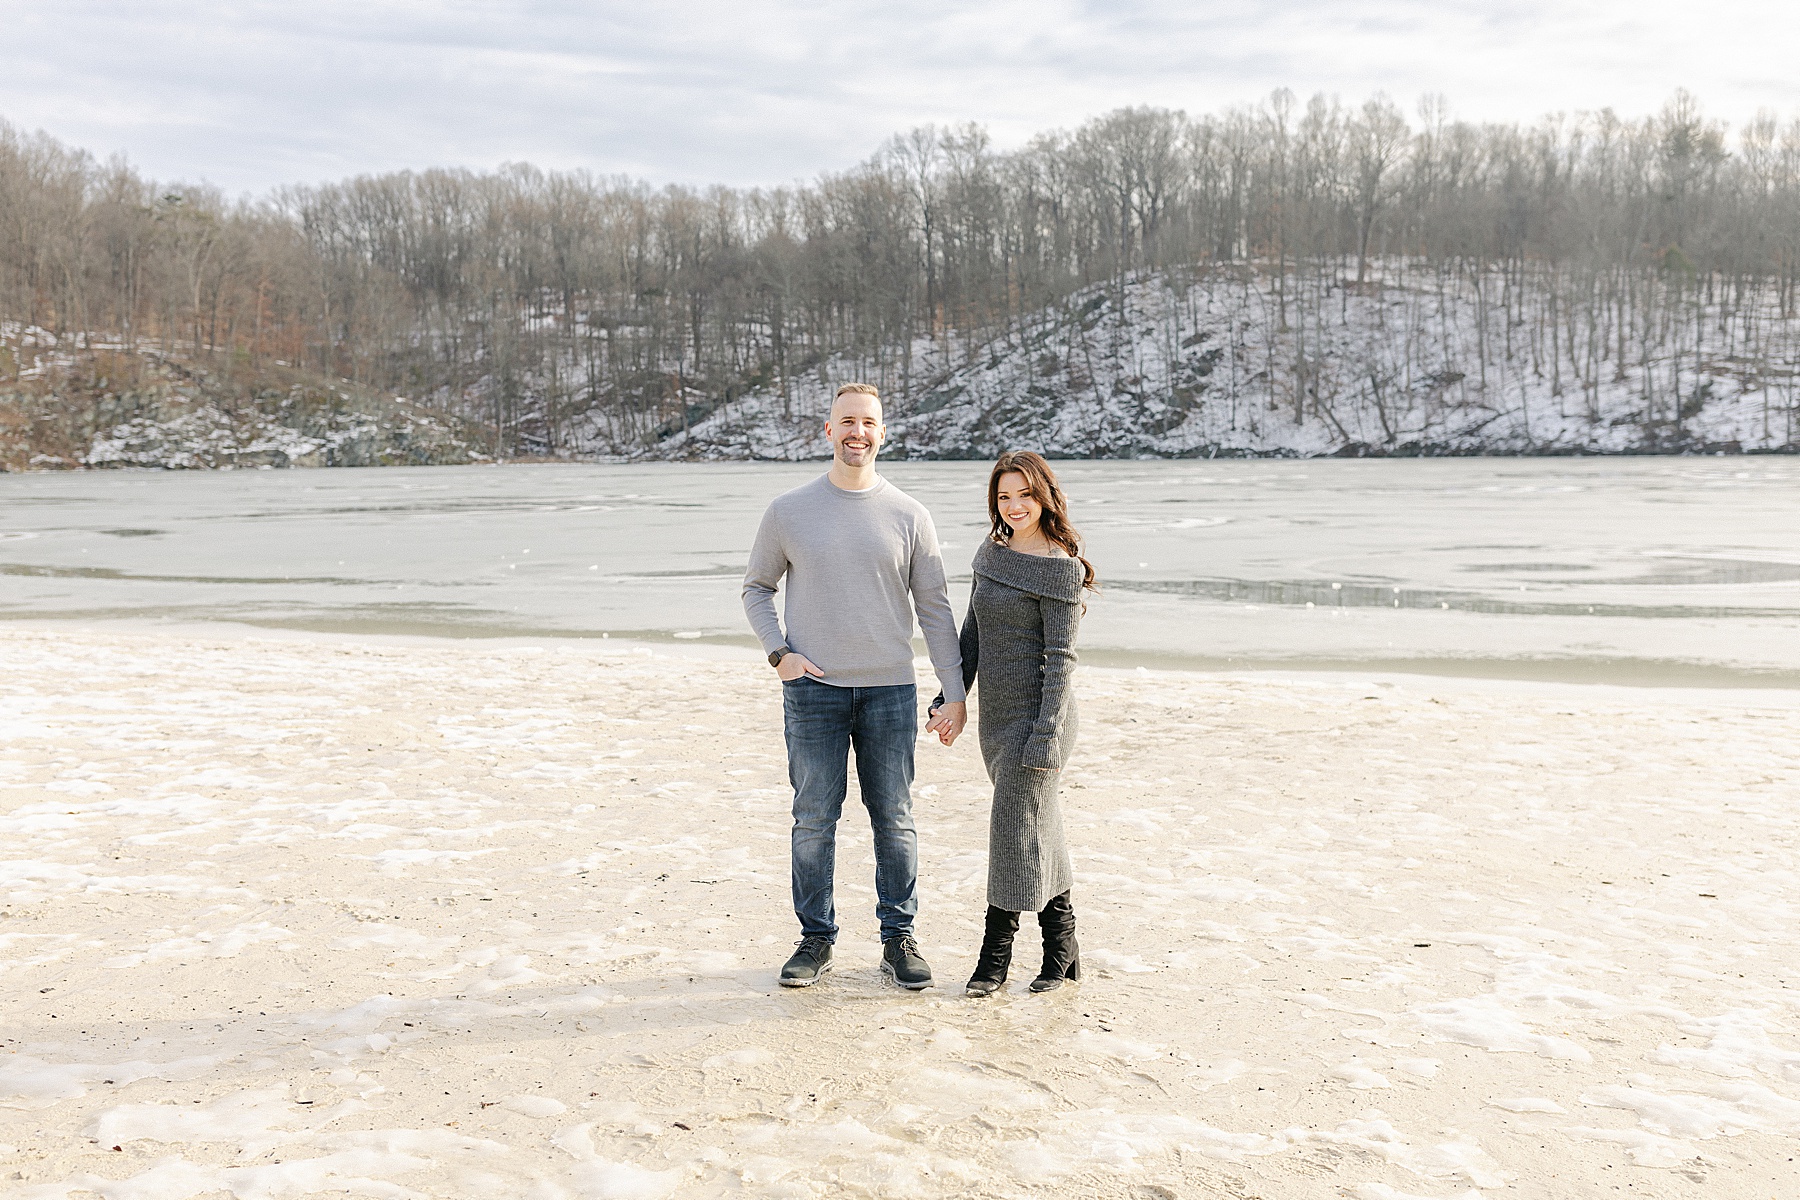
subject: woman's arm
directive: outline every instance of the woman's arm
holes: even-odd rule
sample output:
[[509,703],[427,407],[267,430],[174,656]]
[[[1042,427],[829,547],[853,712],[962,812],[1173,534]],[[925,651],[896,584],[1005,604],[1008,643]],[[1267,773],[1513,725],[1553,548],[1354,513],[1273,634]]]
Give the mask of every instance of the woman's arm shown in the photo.
[[1022,764],[1028,768],[1054,770],[1062,768],[1063,756],[1059,735],[1072,694],[1072,675],[1077,659],[1075,648],[1081,605],[1040,597],[1039,602],[1043,635],[1045,660],[1040,710],[1023,751]]
[[[972,587],[968,608],[959,638],[965,693],[972,692],[975,683],[979,653],[979,635],[975,611],[974,588],[979,585],[978,579]],[[935,712],[945,701],[945,695],[941,690],[928,707],[928,712]]]
[[979,656],[979,634],[976,614],[974,593],[979,584],[978,580],[972,582],[969,604],[960,634],[960,646],[965,692],[972,692],[975,685]]

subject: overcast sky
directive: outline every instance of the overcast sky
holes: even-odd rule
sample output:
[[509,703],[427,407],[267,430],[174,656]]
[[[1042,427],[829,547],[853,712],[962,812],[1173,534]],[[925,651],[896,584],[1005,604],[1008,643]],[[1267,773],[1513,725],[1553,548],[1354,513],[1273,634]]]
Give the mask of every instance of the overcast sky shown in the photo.
[[1257,101],[1279,86],[1358,102],[1381,89],[1410,113],[1423,93],[1443,93],[1456,117],[1530,120],[1544,113],[1613,107],[1628,116],[1655,112],[1678,86],[1696,92],[1710,114],[1738,123],[1762,108],[1800,114],[1800,23],[1793,0],[1208,0],[966,0],[962,2],[555,0],[234,0],[0,0],[0,117],[105,155],[120,151],[155,178],[210,181],[234,192],[403,168],[523,161],[685,183],[780,184],[861,161],[889,134],[924,122],[981,121],[1002,147],[1123,105],[1150,104],[1204,112]]

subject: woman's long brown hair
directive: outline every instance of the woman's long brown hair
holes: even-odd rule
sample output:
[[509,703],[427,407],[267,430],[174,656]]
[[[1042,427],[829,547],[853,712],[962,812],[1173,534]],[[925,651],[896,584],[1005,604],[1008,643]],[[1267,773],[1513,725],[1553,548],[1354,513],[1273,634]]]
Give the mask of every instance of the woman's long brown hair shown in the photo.
[[991,523],[991,537],[999,545],[1007,545],[1013,531],[1000,513],[997,495],[999,479],[1006,473],[1015,472],[1024,476],[1033,496],[1041,506],[1039,526],[1049,541],[1081,563],[1084,571],[1083,588],[1098,591],[1097,577],[1094,567],[1081,553],[1081,538],[1068,519],[1066,498],[1048,462],[1037,453],[1026,451],[1007,451],[1000,456],[991,471],[987,491]]

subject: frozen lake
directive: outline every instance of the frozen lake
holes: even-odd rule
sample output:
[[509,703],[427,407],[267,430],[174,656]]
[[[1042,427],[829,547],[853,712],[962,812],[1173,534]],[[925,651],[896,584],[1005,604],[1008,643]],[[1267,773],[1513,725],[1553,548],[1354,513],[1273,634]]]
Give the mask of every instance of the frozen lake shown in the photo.
[[[1381,670],[1616,683],[1800,687],[1800,460],[1775,458],[1203,461],[1058,463],[1106,591],[1093,601],[1082,639],[1087,662],[1223,669]],[[656,464],[181,473],[117,472],[0,476],[0,616],[18,620],[210,622],[355,633],[467,636],[602,636],[752,646],[737,596],[749,541],[767,499],[823,470],[822,464]],[[890,463],[882,471],[933,509],[962,605],[969,557],[982,533],[984,463]]]

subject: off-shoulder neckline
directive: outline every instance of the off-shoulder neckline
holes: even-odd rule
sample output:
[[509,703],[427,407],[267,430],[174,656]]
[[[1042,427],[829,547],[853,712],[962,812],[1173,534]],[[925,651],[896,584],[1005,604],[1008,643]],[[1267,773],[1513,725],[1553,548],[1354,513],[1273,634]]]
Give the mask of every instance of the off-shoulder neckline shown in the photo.
[[996,547],[1025,558],[1049,560],[1072,560],[1072,556],[1068,555],[1061,547],[1053,546],[1054,553],[1040,555],[1018,550],[1007,543],[996,541],[990,538],[989,541]]

